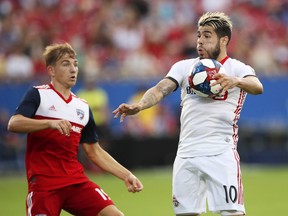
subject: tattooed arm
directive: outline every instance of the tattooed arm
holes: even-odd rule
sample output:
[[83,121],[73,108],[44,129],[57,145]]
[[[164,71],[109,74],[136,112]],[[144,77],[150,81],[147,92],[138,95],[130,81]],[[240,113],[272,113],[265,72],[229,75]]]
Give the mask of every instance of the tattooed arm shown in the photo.
[[136,114],[142,110],[149,108],[159,103],[164,97],[168,95],[175,90],[177,86],[172,80],[168,79],[163,79],[153,87],[147,90],[140,101],[137,103],[129,105],[124,103],[119,106],[118,108],[113,111],[114,117],[115,118],[119,117],[121,114],[120,121],[121,122],[123,122],[124,118],[128,115],[132,115]]

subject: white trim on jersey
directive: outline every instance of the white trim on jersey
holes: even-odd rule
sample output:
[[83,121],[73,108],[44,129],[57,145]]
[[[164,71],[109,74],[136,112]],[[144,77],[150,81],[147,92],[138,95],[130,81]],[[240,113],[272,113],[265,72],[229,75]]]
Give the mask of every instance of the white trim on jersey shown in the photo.
[[33,203],[32,199],[33,195],[33,192],[30,192],[27,196],[27,201],[26,199],[27,205],[27,212],[28,216],[32,216],[32,212],[30,211],[32,211]]

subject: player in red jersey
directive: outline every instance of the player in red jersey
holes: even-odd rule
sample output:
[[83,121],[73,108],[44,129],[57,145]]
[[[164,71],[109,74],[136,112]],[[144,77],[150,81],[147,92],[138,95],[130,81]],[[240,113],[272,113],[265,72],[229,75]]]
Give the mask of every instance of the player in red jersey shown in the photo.
[[28,193],[26,206],[28,216],[59,216],[62,209],[74,215],[89,216],[93,215],[104,216],[122,216],[123,214],[114,204],[107,194],[96,184],[88,179],[84,172],[84,168],[80,163],[77,158],[79,143],[82,143],[83,148],[87,156],[95,165],[121,179],[125,182],[129,192],[140,192],[143,188],[142,183],[128,170],[117,162],[104,150],[100,147],[92,113],[86,101],[80,99],[71,92],[71,88],[75,85],[78,73],[78,64],[75,50],[67,43],[61,44],[54,44],[47,46],[43,55],[45,59],[47,70],[51,78],[51,83],[46,85],[31,87],[27,92],[8,123],[8,130],[12,132],[27,133],[26,167],[28,186]]

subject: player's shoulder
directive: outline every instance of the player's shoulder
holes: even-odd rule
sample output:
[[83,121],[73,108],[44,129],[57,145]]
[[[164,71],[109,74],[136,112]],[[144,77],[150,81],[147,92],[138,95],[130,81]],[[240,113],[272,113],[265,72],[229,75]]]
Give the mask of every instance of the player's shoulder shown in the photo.
[[253,75],[255,74],[255,70],[249,65],[237,59],[229,58],[228,58],[223,65],[224,65],[225,69],[229,71],[234,71],[235,74],[241,74],[241,75],[245,74],[249,74]]
[[190,66],[194,64],[199,61],[199,57],[197,58],[195,58],[183,59],[175,63],[174,65],[182,65],[183,66],[190,65]]
[[72,91],[71,94],[73,98],[82,102],[86,104],[88,104],[88,103],[85,99],[81,98],[74,93]]
[[224,64],[228,64],[233,67],[241,67],[239,68],[244,67],[251,67],[250,65],[246,64],[243,62],[237,59],[232,58],[228,58],[225,62]]
[[171,69],[171,71],[182,74],[186,76],[186,75],[191,69],[199,60],[199,58],[191,58],[189,59],[184,59],[179,61],[175,63],[174,64]]
[[39,89],[51,89],[50,85],[48,84],[42,84],[44,85],[39,85],[33,86],[33,88],[41,90]]

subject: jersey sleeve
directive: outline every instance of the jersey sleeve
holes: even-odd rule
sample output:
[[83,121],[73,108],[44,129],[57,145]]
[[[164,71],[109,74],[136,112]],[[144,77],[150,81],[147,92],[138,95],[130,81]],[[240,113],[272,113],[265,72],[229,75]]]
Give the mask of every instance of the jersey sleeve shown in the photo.
[[80,143],[88,143],[95,144],[93,143],[98,142],[98,135],[96,131],[96,126],[92,112],[90,108],[89,109],[89,119],[87,125],[83,128],[81,136]]
[[176,62],[171,68],[165,78],[167,78],[171,80],[177,84],[177,89],[179,86],[179,85],[182,81],[183,77],[182,73],[183,69],[182,70],[183,65],[182,61],[178,61],[180,62]]
[[167,74],[165,78],[167,78],[171,80],[176,83],[177,87],[175,90],[185,82],[187,82],[188,78],[188,77],[190,74],[191,70],[197,61],[197,59],[186,59],[177,62],[173,65]]
[[15,112],[14,115],[19,114],[20,114],[26,117],[31,118],[34,116],[40,104],[40,97],[39,93],[37,89],[33,87],[29,88],[23,97],[18,107],[17,107]]
[[254,69],[249,65],[247,65],[239,61],[236,62],[239,64],[234,64],[238,66],[235,66],[236,70],[236,76],[239,77],[255,76],[256,76],[256,73]]

